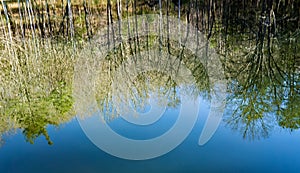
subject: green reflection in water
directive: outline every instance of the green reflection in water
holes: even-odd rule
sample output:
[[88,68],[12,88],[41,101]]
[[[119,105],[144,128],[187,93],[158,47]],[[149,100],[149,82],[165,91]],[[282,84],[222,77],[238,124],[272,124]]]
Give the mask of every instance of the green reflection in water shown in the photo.
[[[83,115],[90,111],[89,115],[98,110],[105,112],[105,119],[111,119],[120,115],[126,109],[121,109],[122,105],[129,103],[133,103],[133,108],[142,108],[147,104],[150,94],[155,94],[159,103],[175,108],[180,104],[180,99],[177,92],[178,86],[183,86],[193,94],[191,97],[196,97],[201,94],[204,97],[208,98],[209,88],[209,79],[204,65],[200,62],[199,58],[192,54],[189,50],[182,47],[176,42],[167,41],[167,38],[162,39],[157,36],[138,37],[140,38],[128,42],[124,42],[113,49],[112,53],[101,59],[96,58],[91,58],[88,63],[80,67],[85,71],[89,71],[93,75],[83,76],[82,81],[91,81],[92,85],[84,85],[82,90],[78,90],[79,93],[86,91],[86,87],[90,87],[92,91],[95,84],[95,91],[91,92],[90,98],[96,97],[97,103],[97,107],[92,107],[88,106],[93,104],[92,101],[84,100],[78,105],[76,105],[77,110]],[[141,62],[146,65],[150,63],[158,65],[153,70],[149,71],[139,72],[136,76],[132,76],[140,67]],[[184,78],[189,75],[179,73],[182,65],[186,66],[195,78],[191,80]],[[157,50],[157,52],[149,53],[153,50]],[[176,84],[174,77],[178,79]],[[98,57],[96,55],[87,57]],[[84,56],[89,53],[84,52]],[[195,84],[190,83],[195,80]],[[111,112],[105,110],[112,110]]]
[[[231,83],[228,89],[228,113],[225,118],[226,123],[232,128],[241,132],[243,137],[253,139],[261,137],[268,137],[273,127],[277,125],[290,130],[299,129],[300,125],[300,84],[299,80],[300,53],[299,10],[295,9],[298,5],[297,1],[272,3],[264,1],[232,2],[226,3],[215,1],[212,9],[207,10],[207,5],[212,1],[185,1],[184,8],[181,12],[181,17],[195,24],[197,28],[207,34],[211,46],[215,48],[222,57],[226,74]],[[64,27],[69,21],[64,18],[61,25],[49,20],[49,27],[54,27],[48,32],[42,32],[45,25],[40,25],[41,34],[35,32],[36,40],[28,35],[32,32],[27,25],[27,32],[21,33],[22,29],[17,30],[19,19],[15,21],[10,13],[6,14],[1,13],[1,26],[0,66],[0,134],[4,134],[21,128],[27,140],[33,143],[35,138],[43,134],[50,144],[51,142],[46,130],[47,125],[58,125],[68,121],[74,116],[73,108],[72,91],[73,69],[77,54],[72,45],[66,44],[60,38],[58,42],[53,43],[54,38],[49,39],[39,39],[49,35],[57,35],[70,38],[70,29]],[[126,42],[116,49],[102,62],[98,80],[97,97],[98,103],[103,110],[111,101],[111,83],[115,70],[128,56],[136,55],[136,50],[140,51],[156,45],[159,38],[151,36],[147,38],[140,37],[138,42]],[[150,92],[159,88],[163,95],[169,94],[168,105],[175,108],[180,101],[176,96],[175,89],[178,85],[164,73],[153,71],[139,74],[134,81],[130,81],[133,88],[127,88],[131,94],[129,98],[138,107],[142,107]],[[192,71],[196,81],[196,89],[195,95],[201,93],[207,96],[209,89],[207,75],[201,63],[186,50],[180,57],[181,48],[176,47],[177,43],[173,43],[166,39],[162,41],[162,49],[178,57]],[[84,17],[74,15],[75,29],[75,36],[87,32],[89,38],[93,32],[103,21],[96,22],[95,26],[89,21],[79,20]],[[131,3],[121,16],[135,13]],[[163,9],[163,13],[178,15],[168,7]],[[143,7],[136,9],[138,14],[141,10],[154,12],[144,7],[147,3]],[[22,19],[29,26],[31,17]],[[86,22],[87,28],[83,29],[82,21]],[[98,14],[89,7],[91,11],[91,15]],[[23,33],[27,39],[19,39]],[[77,44],[77,50],[81,50],[81,44]],[[60,13],[56,12],[54,16],[59,18]],[[78,42],[86,42],[81,37]],[[120,15],[112,12],[115,16]]]
[[247,41],[242,41],[238,38],[245,37],[242,33],[232,34],[228,39],[230,51],[224,52],[225,56],[224,60],[226,68],[227,75],[232,82],[229,88],[230,95],[228,104],[229,103],[232,110],[227,116],[226,121],[232,128],[241,132],[244,138],[252,139],[269,136],[271,131],[276,124],[284,128],[292,130],[299,128],[300,116],[299,107],[300,91],[299,50],[300,46],[299,39],[299,30],[296,30],[292,35],[277,37],[273,35],[270,27],[263,25],[258,29],[258,33],[254,39],[248,37]]
[[35,138],[41,135],[45,136],[49,144],[53,144],[52,143],[46,129],[48,125],[53,125],[57,126],[62,123],[68,121],[73,117],[72,108],[73,104],[71,83],[73,74],[72,69],[73,63],[71,52],[63,50],[63,47],[50,48],[51,44],[43,45],[38,46],[45,46],[38,53],[33,50],[32,49],[33,44],[29,43],[22,49],[14,49],[13,55],[11,54],[4,55],[1,59],[2,63],[0,67],[1,75],[0,81],[1,85],[0,92],[0,112],[1,116],[0,121],[0,133],[12,132],[19,128],[22,129],[24,135],[29,143],[34,143]]

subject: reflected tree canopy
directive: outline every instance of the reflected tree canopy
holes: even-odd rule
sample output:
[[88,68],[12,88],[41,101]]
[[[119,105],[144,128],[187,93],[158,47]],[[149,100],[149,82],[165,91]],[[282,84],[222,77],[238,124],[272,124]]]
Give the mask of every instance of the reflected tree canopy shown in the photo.
[[[48,125],[52,125],[59,126],[61,123],[69,121],[74,115],[71,113],[73,104],[71,80],[73,75],[72,68],[72,60],[66,61],[64,60],[71,54],[63,54],[62,50],[56,49],[56,53],[58,54],[52,55],[52,51],[46,50],[37,55],[33,52],[24,55],[22,50],[14,50],[14,53],[19,54],[18,59],[6,59],[6,57],[2,57],[1,76],[0,81],[1,85],[0,100],[0,108],[1,120],[0,125],[2,134],[3,133],[16,130],[17,128],[21,128],[27,141],[33,144],[35,138],[41,135],[45,136],[49,144],[52,143],[46,129]],[[12,64],[7,65],[6,61]]]
[[[220,46],[220,52],[224,55],[224,59],[227,75],[231,82],[229,89],[230,94],[229,99],[229,108],[233,108],[230,112],[226,119],[227,124],[242,133],[243,137],[251,139],[263,137],[268,137],[273,126],[277,125],[292,130],[299,128],[299,113],[298,109],[299,101],[299,64],[299,28],[299,12],[293,11],[285,16],[281,16],[281,12],[294,7],[293,5],[284,10],[279,6],[275,6],[273,1],[263,1],[261,13],[255,20],[248,19],[242,20],[234,25],[234,28],[225,28],[226,39],[218,42],[217,45],[226,44],[225,48]],[[291,15],[293,19],[285,20],[282,18],[289,18]],[[220,31],[222,36],[224,31]]]
[[[51,2],[46,1],[42,3],[26,1],[1,1],[0,16],[1,23],[0,36],[0,134],[12,133],[21,128],[27,141],[33,143],[36,138],[41,135],[45,136],[49,144],[52,143],[47,132],[47,125],[53,125],[57,126],[72,119],[75,115],[74,110],[77,106],[89,106],[85,104],[73,106],[73,77],[75,63],[83,49],[95,43],[101,44],[97,38],[111,40],[109,45],[115,48],[90,70],[98,75],[94,79],[97,106],[102,111],[114,110],[104,118],[110,119],[119,115],[121,111],[116,107],[128,102],[138,109],[143,109],[152,93],[158,93],[158,101],[171,107],[177,107],[180,103],[178,88],[183,85],[193,91],[191,97],[201,95],[209,100],[210,87],[207,70],[207,64],[202,62],[190,51],[184,47],[184,40],[173,41],[168,38],[153,34],[143,35],[138,28],[134,29],[136,37],[122,41],[122,44],[114,45],[114,40],[120,36],[117,30],[109,30],[105,33],[98,33],[98,29],[109,24],[127,31],[129,27],[134,28],[135,23],[120,26],[120,20],[141,14],[154,13],[177,17],[183,21],[190,23],[198,30],[206,36],[207,44],[198,46],[202,49],[213,47],[221,58],[229,84],[226,116],[224,120],[228,126],[241,133],[244,138],[253,139],[269,137],[273,127],[278,126],[292,131],[300,128],[300,28],[299,1],[295,0],[286,1],[266,0],[237,1],[227,0],[218,1],[212,0],[184,0],[180,1],[161,0],[126,1],[119,0],[115,1],[71,1]],[[171,60],[166,68],[168,72],[153,70],[142,72],[132,76],[140,63],[145,60],[162,65],[159,53],[165,53]],[[171,77],[177,75],[182,63],[191,73],[195,81],[192,87],[187,79],[175,80]],[[87,50],[87,64],[94,63],[92,57],[97,55],[91,50]],[[155,55],[142,53],[151,49],[156,49]],[[121,83],[116,84],[116,80]]]
[[[78,90],[79,95],[88,90],[92,91],[90,98],[96,97],[97,103],[97,107],[105,114],[108,119],[118,116],[122,113],[126,112],[125,108],[131,104],[136,109],[140,108],[143,109],[148,103],[150,95],[155,94],[156,101],[163,105],[170,107],[176,107],[180,104],[179,87],[181,87],[181,92],[189,91],[190,97],[196,97],[200,95],[207,98],[210,91],[209,80],[206,68],[196,56],[191,52],[183,47],[177,42],[167,41],[167,37],[163,39],[157,36],[149,35],[145,37],[142,36],[137,39],[122,43],[114,47],[111,53],[102,58],[93,58],[98,56],[96,52],[89,60],[89,63],[85,64],[78,68],[83,70],[81,74],[91,73],[91,75],[83,75],[83,78],[76,81],[90,81],[92,85],[83,86],[82,90]],[[81,104],[75,106],[79,112],[89,112],[90,107],[87,105],[92,105],[91,101],[83,100]],[[93,54],[93,51],[98,51],[98,49],[82,53],[85,54]],[[188,73],[191,73],[192,78],[188,78]],[[91,86],[90,90],[85,88]],[[187,68],[188,72],[182,68]]]

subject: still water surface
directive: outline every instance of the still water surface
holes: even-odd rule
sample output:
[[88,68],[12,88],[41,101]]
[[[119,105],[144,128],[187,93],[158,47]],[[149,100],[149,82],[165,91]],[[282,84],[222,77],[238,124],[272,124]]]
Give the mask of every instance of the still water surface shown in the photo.
[[[292,132],[276,127],[271,136],[267,139],[256,140],[254,141],[244,140],[238,133],[234,133],[231,129],[227,128],[223,121],[211,140],[203,146],[198,146],[198,139],[209,109],[208,103],[202,100],[200,115],[193,130],[184,142],[171,152],[161,157],[149,160],[139,161],[133,161],[117,158],[106,153],[99,149],[92,143],[88,139],[83,132],[77,120],[75,119],[68,123],[62,125],[58,128],[52,127],[47,128],[49,134],[54,142],[54,146],[49,146],[42,136],[36,140],[34,146],[24,141],[23,134],[19,131],[15,135],[5,137],[6,144],[0,149],[0,168],[1,172],[42,172],[79,172],[135,172],[139,171],[148,172],[198,172],[202,171],[207,172],[298,172],[300,169],[298,153],[300,153],[300,131],[298,130]],[[114,130],[129,137],[139,139],[155,136],[164,132],[165,128],[170,127],[176,118],[178,109],[172,109],[167,111],[161,119],[157,122],[158,126],[154,125],[146,126],[152,130],[141,130],[139,126],[130,125],[120,118],[116,119],[109,124]]]
[[[4,56],[0,62],[0,173],[11,173],[116,172],[289,172],[299,173],[300,169],[300,89],[299,26],[298,11],[293,6],[289,7],[281,4],[275,6],[266,2],[243,4],[244,10],[239,11],[241,4],[233,2],[229,4],[213,2],[216,9],[206,10],[204,2],[187,5],[189,1],[184,1],[181,19],[185,18],[180,24],[176,14],[168,7],[165,12],[171,16],[150,15],[136,16],[115,22],[112,26],[100,29],[88,43],[77,49],[57,43],[52,53],[47,42],[40,45],[40,59],[33,53],[21,52],[19,57]],[[182,143],[162,155],[146,160],[129,160],[116,157],[100,149],[98,142],[109,143],[108,136],[97,136],[97,128],[100,123],[106,122],[107,127],[125,138],[143,141],[161,136],[173,128],[180,118],[193,118],[193,109],[197,110],[195,122],[185,126],[180,126],[181,131],[171,137],[168,145],[173,143],[175,138],[182,137]],[[217,131],[211,130],[204,145],[198,144],[205,127],[205,122],[209,120],[210,110],[218,111],[219,107],[223,116],[215,116],[211,122]],[[139,118],[139,114],[146,114],[157,109],[153,123],[141,125],[134,124]],[[122,152],[134,157],[127,149],[136,145],[128,146],[123,143],[116,143]],[[150,153],[165,147],[165,143],[150,149]],[[96,131],[92,134],[88,133],[84,125]],[[131,122],[127,121],[128,116],[134,117]],[[97,138],[96,142],[92,140],[94,134]],[[142,148],[136,147],[137,154]],[[222,105],[226,103],[224,114]],[[193,24],[186,24],[190,19]],[[187,111],[182,111],[185,105]],[[177,8],[176,4],[171,6]]]

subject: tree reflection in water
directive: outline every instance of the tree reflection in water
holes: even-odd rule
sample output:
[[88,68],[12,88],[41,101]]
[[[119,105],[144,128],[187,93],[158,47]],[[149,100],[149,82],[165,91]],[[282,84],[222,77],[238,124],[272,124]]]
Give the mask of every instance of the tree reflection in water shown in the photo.
[[1,85],[0,92],[0,134],[13,133],[18,129],[22,129],[23,134],[28,142],[33,143],[36,138],[41,135],[45,136],[49,144],[53,144],[52,143],[46,129],[48,125],[58,126],[63,123],[68,121],[74,116],[71,112],[73,104],[71,84],[72,76],[73,75],[72,68],[73,65],[71,56],[72,52],[68,51],[63,51],[60,47],[51,49],[44,50],[37,55],[32,49],[33,45],[29,42],[25,48],[28,52],[21,49],[15,49],[14,52],[18,55],[17,59],[9,59],[10,55],[3,56],[0,68],[1,73],[0,80]]
[[[84,63],[80,61],[78,69],[82,70],[81,74],[76,81],[90,81],[88,85],[75,84],[78,90],[74,91],[76,95],[77,99],[86,98],[91,100],[83,100],[75,105],[76,111],[81,115],[91,115],[99,109],[105,115],[105,119],[109,119],[117,117],[126,110],[130,103],[135,109],[139,108],[143,109],[148,102],[149,97],[154,94],[158,103],[176,108],[180,104],[179,91],[179,85],[183,88],[180,92],[184,92],[184,88],[191,97],[197,97],[201,94],[204,97],[208,98],[209,91],[209,80],[205,67],[198,58],[187,49],[185,49],[177,42],[171,41],[166,38],[162,39],[158,36],[152,35],[145,36],[141,36],[137,39],[133,39],[128,42],[122,42],[119,46],[115,46],[111,54],[109,54],[104,58],[92,58],[97,56],[98,48],[93,56],[87,61],[83,59]],[[186,71],[182,70],[182,66],[188,69],[192,75],[194,79],[190,79]],[[83,57],[89,54],[89,50],[83,53]],[[93,98],[97,100],[97,105],[93,104]],[[88,105],[95,105],[95,107],[91,107]],[[85,97],[86,93],[90,97]]]
[[[255,20],[245,20],[241,23],[237,23],[237,27],[241,27],[242,31],[235,29],[228,25],[225,51],[222,47],[219,52],[224,55],[224,62],[228,78],[232,82],[229,88],[229,94],[228,109],[231,109],[225,119],[228,125],[241,132],[244,138],[253,139],[263,137],[268,137],[273,127],[278,125],[291,130],[298,129],[300,116],[299,107],[300,88],[299,73],[299,42],[299,29],[289,27],[298,25],[293,21],[285,23],[286,27],[276,21],[283,21],[275,19],[274,5],[264,1],[262,8],[260,17]],[[246,29],[245,26],[256,26]],[[290,15],[296,15],[292,11]],[[249,35],[244,33],[249,31]],[[222,40],[217,44],[222,44]]]
[[[276,126],[291,130],[300,129],[300,56],[299,51],[300,47],[299,12],[299,2],[292,0],[288,2],[258,1],[202,1],[198,0],[182,1],[182,10],[173,9],[174,4],[167,0],[162,2],[162,12],[170,15],[180,16],[182,20],[192,23],[197,29],[206,34],[211,47],[215,48],[222,59],[226,75],[230,83],[228,90],[227,112],[224,120],[228,126],[242,133],[243,138],[255,139],[269,136],[272,129]],[[4,34],[0,48],[1,52],[0,65],[0,134],[8,133],[20,128],[28,141],[33,143],[36,137],[44,135],[51,145],[51,141],[46,130],[48,125],[58,125],[68,121],[74,117],[72,92],[74,60],[78,56],[73,46],[49,42],[44,40],[36,42],[31,39],[22,38],[27,36],[26,28],[17,29],[18,23],[14,22],[10,13],[1,13],[1,26]],[[97,99],[99,107],[103,110],[111,108],[112,99],[112,77],[122,62],[128,59],[128,55],[136,59],[140,52],[152,46],[158,46],[176,57],[190,69],[196,81],[195,95],[203,94],[208,99],[209,87],[205,66],[190,52],[177,47],[179,43],[170,41],[167,37],[162,39],[154,36],[140,37],[125,42],[105,58],[100,69],[97,92]],[[180,102],[176,93],[177,83],[164,73],[156,71],[150,71],[138,75],[124,87],[129,100],[137,107],[142,107],[146,103],[150,93],[159,90],[162,101],[172,107],[176,107]],[[154,7],[159,5],[158,1],[144,1],[148,3],[135,4],[128,1],[125,5],[126,9],[118,11],[116,15],[119,18],[125,15],[137,14],[150,11]],[[65,15],[58,31],[54,28],[55,24],[49,21],[49,25],[36,25],[40,27],[50,27],[49,32],[44,33],[42,28],[40,37],[43,38],[48,35],[59,34],[62,27],[62,34],[69,34],[69,28],[64,28]],[[86,16],[87,35],[89,39],[98,25],[90,26],[89,16],[97,13],[91,13]],[[114,12],[111,8],[107,10],[108,22],[113,22]],[[83,30],[75,27],[75,35],[80,35]],[[10,38],[20,33],[21,40]],[[85,12],[93,9],[85,6]],[[145,8],[147,4],[151,4],[151,9]],[[106,118],[113,117],[118,115],[114,113]],[[78,44],[77,51],[82,49]],[[28,17],[24,21],[32,18]]]

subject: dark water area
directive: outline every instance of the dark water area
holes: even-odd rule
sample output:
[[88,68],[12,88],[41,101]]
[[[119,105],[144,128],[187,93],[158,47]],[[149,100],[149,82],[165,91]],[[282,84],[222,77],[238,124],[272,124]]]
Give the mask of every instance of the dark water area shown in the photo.
[[63,1],[59,2],[1,1],[0,66],[0,173],[71,172],[248,172],[300,172],[300,135],[300,2],[296,0],[286,1],[264,0],[259,1],[205,0],[162,0],[126,1]]

